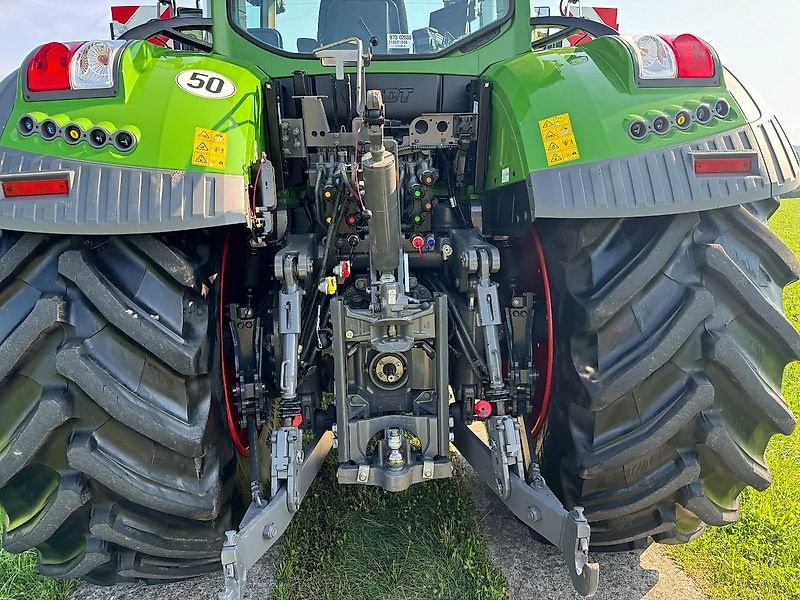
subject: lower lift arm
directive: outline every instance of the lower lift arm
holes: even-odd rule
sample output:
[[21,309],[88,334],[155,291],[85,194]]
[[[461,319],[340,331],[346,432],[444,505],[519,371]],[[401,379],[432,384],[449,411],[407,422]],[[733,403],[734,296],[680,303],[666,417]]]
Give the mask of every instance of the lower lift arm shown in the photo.
[[596,593],[599,580],[599,565],[589,562],[588,555],[590,527],[580,507],[568,512],[546,484],[536,465],[530,485],[525,479],[518,421],[509,416],[491,417],[488,421],[490,446],[487,446],[462,420],[456,420],[453,430],[455,446],[486,483],[492,487],[515,516],[561,550],[575,589],[581,596],[590,597]]
[[322,466],[333,445],[333,435],[331,431],[325,431],[312,442],[304,455],[302,449],[302,434],[295,428],[282,428],[275,434],[277,441],[273,446],[280,448],[280,456],[274,456],[277,452],[273,449],[273,466],[278,462],[287,467],[279,469],[279,474],[273,473],[273,480],[277,479],[277,491],[266,505],[251,504],[241,523],[239,531],[226,532],[227,538],[222,551],[222,562],[225,580],[225,590],[219,594],[219,600],[241,600],[242,589],[246,584],[248,571],[283,534]]

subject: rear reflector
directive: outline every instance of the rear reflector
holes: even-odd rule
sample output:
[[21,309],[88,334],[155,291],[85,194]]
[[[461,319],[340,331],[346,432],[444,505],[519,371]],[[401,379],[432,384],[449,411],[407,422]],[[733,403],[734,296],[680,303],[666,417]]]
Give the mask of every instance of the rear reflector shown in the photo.
[[753,158],[747,157],[745,158],[699,158],[695,159],[694,166],[695,174],[699,175],[716,174],[748,174],[752,172],[753,162]]
[[69,182],[67,178],[63,179],[20,180],[16,181],[2,182],[3,195],[7,198],[58,195],[69,195]]

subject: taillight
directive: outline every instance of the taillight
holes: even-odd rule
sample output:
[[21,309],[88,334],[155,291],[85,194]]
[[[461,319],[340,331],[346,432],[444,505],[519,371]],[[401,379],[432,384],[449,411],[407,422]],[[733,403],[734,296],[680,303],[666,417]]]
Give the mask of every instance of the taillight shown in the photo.
[[648,82],[652,85],[659,80],[692,79],[701,79],[706,80],[714,78],[717,74],[716,58],[711,47],[698,37],[690,34],[683,34],[678,36],[656,35],[640,35],[624,38],[633,52],[638,71],[638,77],[642,85]]
[[3,193],[6,198],[16,198],[38,196],[63,195],[69,195],[70,191],[69,178],[42,178],[40,179],[32,178],[25,180],[18,180],[2,182],[2,189]]
[[42,92],[70,90],[70,61],[81,43],[67,43],[51,42],[43,46],[35,53],[28,66],[27,73],[27,81],[28,89],[32,92]]
[[114,88],[119,53],[127,42],[119,40],[109,41],[72,42],[68,43],[52,42],[44,45],[36,51],[27,67],[27,88],[31,93],[46,92],[63,92],[91,90],[109,90]]
[[689,34],[684,34],[676,36],[658,36],[670,46],[677,58],[678,70],[677,74],[678,78],[711,79],[715,74],[715,64],[713,55],[709,46],[696,36]]
[[696,175],[717,175],[740,174],[748,174],[752,173],[754,159],[751,157],[733,157],[716,157],[696,158],[694,162],[694,170]]

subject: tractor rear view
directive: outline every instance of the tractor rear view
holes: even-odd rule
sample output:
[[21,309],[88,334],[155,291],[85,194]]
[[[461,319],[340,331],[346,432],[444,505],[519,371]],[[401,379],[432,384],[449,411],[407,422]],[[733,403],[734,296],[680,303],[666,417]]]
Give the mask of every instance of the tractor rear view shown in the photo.
[[763,452],[772,434],[792,432],[795,419],[779,394],[784,366],[800,357],[800,337],[783,315],[782,289],[800,276],[799,262],[765,226],[779,196],[800,186],[800,165],[778,120],[725,68],[711,45],[691,34],[624,36],[602,23],[570,16],[531,17],[528,1],[428,0],[412,7],[402,0],[210,0],[211,19],[191,15],[146,23],[112,41],[52,42],[34,50],[19,70],[0,84],[0,326],[0,503],[7,511],[3,546],[13,553],[36,547],[43,574],[100,583],[173,581],[224,568],[223,600],[239,600],[250,567],[283,535],[330,450],[336,450],[339,484],[376,486],[395,492],[451,475],[451,443],[524,524],[561,549],[576,591],[591,597],[600,579],[588,549],[614,550],[691,541],[708,525],[725,525],[738,519],[738,495],[747,485],[763,491],[771,482]]

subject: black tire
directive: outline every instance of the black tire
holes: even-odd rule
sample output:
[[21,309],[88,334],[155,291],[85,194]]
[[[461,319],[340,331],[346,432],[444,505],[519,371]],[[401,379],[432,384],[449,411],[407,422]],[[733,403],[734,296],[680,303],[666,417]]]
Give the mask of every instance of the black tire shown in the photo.
[[592,527],[592,542],[596,549],[616,550],[643,547],[652,541],[683,544],[701,534],[705,524],[723,526],[739,518],[738,495],[748,485],[763,491],[772,481],[763,454],[772,434],[791,434],[796,421],[780,394],[785,364],[800,358],[800,336],[783,315],[783,288],[800,277],[800,263],[765,224],[778,202],[769,200],[742,207],[666,217],[539,223],[553,290],[556,345],[552,403],[541,458],[547,479],[568,507],[583,505]]
[[206,284],[209,245],[194,239],[184,244],[185,253],[153,236],[131,236],[102,239],[55,237],[2,231],[0,235],[0,422],[0,503],[7,513],[2,545],[12,553],[36,548],[41,573],[55,578],[82,578],[102,584],[139,580],[154,582],[181,579],[216,569],[225,530],[232,526],[231,507],[233,456],[210,379],[215,304]]

